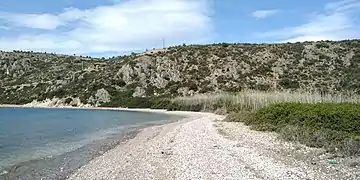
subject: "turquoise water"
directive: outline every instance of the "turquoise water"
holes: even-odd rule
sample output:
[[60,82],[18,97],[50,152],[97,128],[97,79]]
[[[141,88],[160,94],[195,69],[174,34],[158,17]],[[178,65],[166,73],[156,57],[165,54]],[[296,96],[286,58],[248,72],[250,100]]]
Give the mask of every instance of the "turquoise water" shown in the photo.
[[74,150],[91,142],[97,140],[120,134],[126,129],[150,123],[163,123],[173,117],[167,115],[154,113],[136,112],[101,110],[60,109],[45,109],[23,108],[0,108],[0,170],[5,167],[13,165],[18,163],[40,158],[57,155]]

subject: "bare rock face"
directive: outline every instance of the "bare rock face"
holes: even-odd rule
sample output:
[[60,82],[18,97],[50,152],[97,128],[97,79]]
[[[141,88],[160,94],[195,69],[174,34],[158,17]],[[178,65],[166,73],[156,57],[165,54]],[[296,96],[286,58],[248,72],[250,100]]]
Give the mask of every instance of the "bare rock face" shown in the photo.
[[89,103],[94,105],[97,106],[101,105],[101,104],[110,102],[110,94],[103,88],[98,90],[97,91],[95,95],[96,96],[91,96],[88,101]]
[[123,76],[122,78],[126,84],[130,84],[132,81],[132,76],[134,73],[134,72],[131,66],[130,65],[126,65],[124,66],[119,70],[117,74],[121,75],[120,74]]
[[72,100],[69,104],[70,106],[74,106],[77,107],[82,106],[81,100],[78,98],[72,98]]
[[109,91],[107,91],[103,88],[101,89],[99,89],[95,95],[95,96],[99,102],[103,102],[105,103],[110,101],[110,96],[108,92]]
[[57,98],[55,97],[51,99],[46,99],[42,101],[33,100],[31,103],[28,103],[23,106],[27,107],[86,107],[90,106],[87,104],[83,104],[80,100],[79,98],[68,97],[64,98]]

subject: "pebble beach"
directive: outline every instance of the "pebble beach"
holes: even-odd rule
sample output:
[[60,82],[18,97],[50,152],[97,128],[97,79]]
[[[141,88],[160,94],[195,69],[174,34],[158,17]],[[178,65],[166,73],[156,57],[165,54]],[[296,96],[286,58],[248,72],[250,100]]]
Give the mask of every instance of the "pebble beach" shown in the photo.
[[[337,157],[327,153],[321,149],[310,148],[299,144],[286,142],[279,139],[275,133],[253,131],[243,124],[226,122],[222,121],[225,116],[208,113],[178,112],[169,112],[163,111],[160,113],[166,113],[186,116],[183,120],[167,124],[149,127],[142,130],[137,136],[122,143],[113,149],[94,159],[69,177],[69,180],[77,180],[90,179],[94,180],[107,179],[175,179],[183,180],[188,179],[328,179],[360,179],[359,167],[352,164],[354,160]],[[330,160],[339,162],[335,165],[329,164]]]

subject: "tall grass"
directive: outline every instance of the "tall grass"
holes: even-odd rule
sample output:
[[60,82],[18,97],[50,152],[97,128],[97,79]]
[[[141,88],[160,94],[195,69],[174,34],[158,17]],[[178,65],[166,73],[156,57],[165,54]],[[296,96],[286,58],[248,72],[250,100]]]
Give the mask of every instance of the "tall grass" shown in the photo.
[[202,94],[196,95],[189,97],[179,97],[172,99],[171,103],[168,108],[170,110],[180,110],[203,111],[207,111],[212,112],[221,109],[226,112],[240,111],[245,110],[255,110],[271,104],[282,102],[298,102],[307,103],[330,102],[349,102],[360,103],[360,96],[353,94],[349,93],[345,94],[328,94],[314,93],[292,92],[274,92],[252,91],[248,90],[243,92],[235,93]]

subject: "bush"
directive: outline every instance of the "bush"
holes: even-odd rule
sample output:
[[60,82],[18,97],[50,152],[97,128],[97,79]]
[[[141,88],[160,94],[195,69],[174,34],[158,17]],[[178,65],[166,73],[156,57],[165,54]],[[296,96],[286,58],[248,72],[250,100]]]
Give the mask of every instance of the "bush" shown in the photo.
[[153,109],[167,109],[171,102],[170,99],[165,98],[161,98],[159,99],[154,99],[152,104],[151,107]]
[[102,104],[101,107],[119,107],[136,108],[150,108],[151,106],[151,101],[146,97],[127,97],[123,98],[115,98],[110,101],[110,102]]
[[203,105],[204,104],[192,104],[186,105],[188,104],[183,104],[175,102],[171,102],[167,108],[167,110],[172,111],[192,111],[199,112],[204,110]]
[[250,112],[251,111],[243,111],[239,112],[233,112],[227,115],[225,119],[224,120],[228,122],[245,122],[246,120],[247,117],[248,119]]
[[317,103],[313,104],[303,103],[278,103],[260,109],[253,114],[252,119],[247,123],[254,125],[267,123],[275,125],[280,128],[281,128],[287,125],[297,125],[302,126],[311,127],[315,129],[328,129],[338,131],[342,131],[347,133],[351,133],[360,134],[360,105],[352,103]]
[[276,103],[249,113],[247,118],[239,119],[240,116],[232,115],[227,119],[231,121],[241,121],[248,125],[252,126],[253,129],[264,131],[277,131],[285,140],[297,141],[312,147],[322,147],[330,151],[337,151],[349,155],[360,155],[360,104],[350,103],[317,103],[313,104],[307,103]]
[[120,96],[122,95],[126,93],[127,92],[123,92],[112,96],[111,101],[107,103],[102,104],[101,107],[118,107],[137,108],[143,108],[162,109],[167,109],[170,103],[170,100],[166,98],[154,97],[140,97],[124,96]]
[[63,103],[68,104],[69,104],[73,101],[72,98],[66,98],[65,102]]

